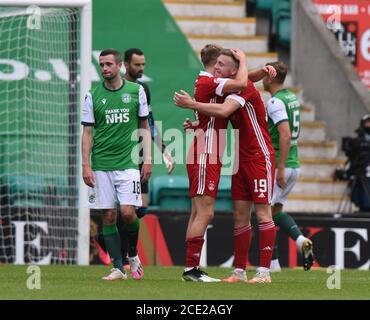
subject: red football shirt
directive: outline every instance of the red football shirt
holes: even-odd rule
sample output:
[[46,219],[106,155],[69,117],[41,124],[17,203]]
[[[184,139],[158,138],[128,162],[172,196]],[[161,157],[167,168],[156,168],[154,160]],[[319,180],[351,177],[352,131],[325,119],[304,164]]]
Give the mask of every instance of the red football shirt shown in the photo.
[[[196,116],[199,123],[193,142],[189,150],[187,164],[191,160],[193,155],[193,161],[198,161],[200,154],[209,154],[214,156],[215,162],[220,165],[222,159],[225,146],[225,139],[228,121],[228,119],[218,118],[212,116],[208,116],[198,112],[196,112]],[[222,93],[223,86],[228,79],[214,77],[213,75],[207,72],[201,71],[195,83],[194,97],[196,101],[206,103],[223,103],[225,97]]]
[[227,99],[233,99],[239,102],[241,106],[238,110],[231,115],[230,120],[234,129],[238,129],[239,137],[239,144],[235,147],[239,149],[239,161],[251,161],[260,157],[272,155],[274,151],[268,128],[267,114],[264,104],[258,91],[250,80],[248,80],[247,88],[238,94],[231,94],[227,96]]

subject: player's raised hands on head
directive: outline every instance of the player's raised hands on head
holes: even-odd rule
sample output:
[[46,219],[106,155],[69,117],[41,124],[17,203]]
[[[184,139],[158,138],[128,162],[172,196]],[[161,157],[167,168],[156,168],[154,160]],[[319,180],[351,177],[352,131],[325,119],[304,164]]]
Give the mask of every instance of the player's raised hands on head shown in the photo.
[[246,60],[246,56],[244,52],[238,49],[231,49],[231,51],[234,57],[239,61]]
[[263,70],[266,74],[267,75],[272,79],[276,77],[276,71],[274,67],[269,65],[268,65],[264,67]]
[[181,89],[179,94],[179,92],[175,92],[173,99],[175,105],[180,107],[193,109],[195,103],[192,98],[186,91],[182,90]]

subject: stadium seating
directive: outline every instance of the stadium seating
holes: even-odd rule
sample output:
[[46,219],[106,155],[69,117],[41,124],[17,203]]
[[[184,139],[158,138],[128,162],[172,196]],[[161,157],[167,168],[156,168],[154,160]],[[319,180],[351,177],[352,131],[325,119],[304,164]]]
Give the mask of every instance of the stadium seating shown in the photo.
[[12,175],[8,177],[9,199],[11,205],[16,206],[25,207],[23,206],[32,207],[39,207],[45,205],[44,199],[48,192],[44,179],[40,176],[36,176],[32,175],[28,176],[20,175]]
[[289,16],[290,17],[283,18],[279,20],[277,31],[277,39],[278,43],[284,46],[288,47],[290,46],[291,26],[291,17]]
[[291,0],[256,0],[256,12],[268,15],[270,20],[269,33],[269,46],[270,50],[275,50],[276,45],[281,45],[286,47],[290,47],[291,23]]
[[68,206],[67,195],[68,197],[68,182],[66,177],[56,177],[48,179],[41,176],[33,175],[9,175],[11,176],[4,175],[1,180],[2,189],[2,193],[10,195],[0,204],[4,205],[8,204],[12,206],[23,207],[34,207],[57,206]]
[[278,0],[274,5],[272,9],[272,20],[273,32],[276,39],[276,43],[280,44],[284,46],[290,46],[291,24],[291,7],[290,0]]
[[55,196],[55,200],[57,205],[62,206],[68,206],[68,189],[69,187],[68,182],[68,178],[66,177],[59,176],[53,178],[51,183],[53,190],[52,190]]
[[[188,191],[189,185],[187,176],[158,176],[152,178],[150,188],[151,195],[150,206],[152,208],[157,208],[167,210],[171,209],[180,210],[191,210],[191,200],[188,195]],[[231,178],[222,176],[219,183],[219,190],[215,206],[215,211],[232,211],[231,186]]]
[[157,206],[161,209],[167,210],[169,209],[186,210],[190,210],[191,206],[191,201],[188,195],[188,191],[189,185],[187,176],[167,176],[159,176],[153,177],[150,181],[151,198],[150,206]]
[[257,0],[256,3],[256,11],[259,12],[269,12],[271,11],[273,6],[276,1],[277,0]]

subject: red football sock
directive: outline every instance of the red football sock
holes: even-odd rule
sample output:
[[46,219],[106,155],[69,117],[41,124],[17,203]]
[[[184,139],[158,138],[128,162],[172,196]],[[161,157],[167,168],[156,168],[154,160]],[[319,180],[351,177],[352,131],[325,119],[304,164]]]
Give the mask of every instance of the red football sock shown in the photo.
[[270,267],[271,260],[275,241],[276,231],[275,225],[273,221],[269,221],[269,222],[259,224],[259,239],[260,261],[260,266],[269,269]]
[[251,226],[250,224],[239,228],[234,228],[234,267],[236,268],[245,269],[247,264],[248,254],[251,242],[251,237],[252,233],[251,230]]
[[186,240],[186,256],[185,267],[188,268],[198,267],[199,265],[201,252],[204,241],[204,239],[201,235],[196,237],[188,238]]

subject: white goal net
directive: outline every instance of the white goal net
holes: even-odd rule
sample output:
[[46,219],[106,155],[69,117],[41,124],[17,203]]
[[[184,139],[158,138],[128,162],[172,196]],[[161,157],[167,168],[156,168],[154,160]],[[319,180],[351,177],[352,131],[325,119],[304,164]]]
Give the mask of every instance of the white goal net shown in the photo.
[[[46,264],[51,263],[72,264],[77,263],[86,264],[87,253],[81,252],[81,241],[88,241],[87,234],[81,235],[89,227],[81,225],[81,222],[88,223],[88,219],[81,219],[80,182],[80,134],[79,115],[82,89],[85,94],[89,86],[88,75],[84,75],[82,60],[90,57],[82,57],[81,44],[81,13],[84,7],[74,7],[62,6],[54,7],[31,5],[21,7],[2,4],[0,0],[0,191],[0,263],[33,263]],[[88,250],[88,243],[82,246]]]

